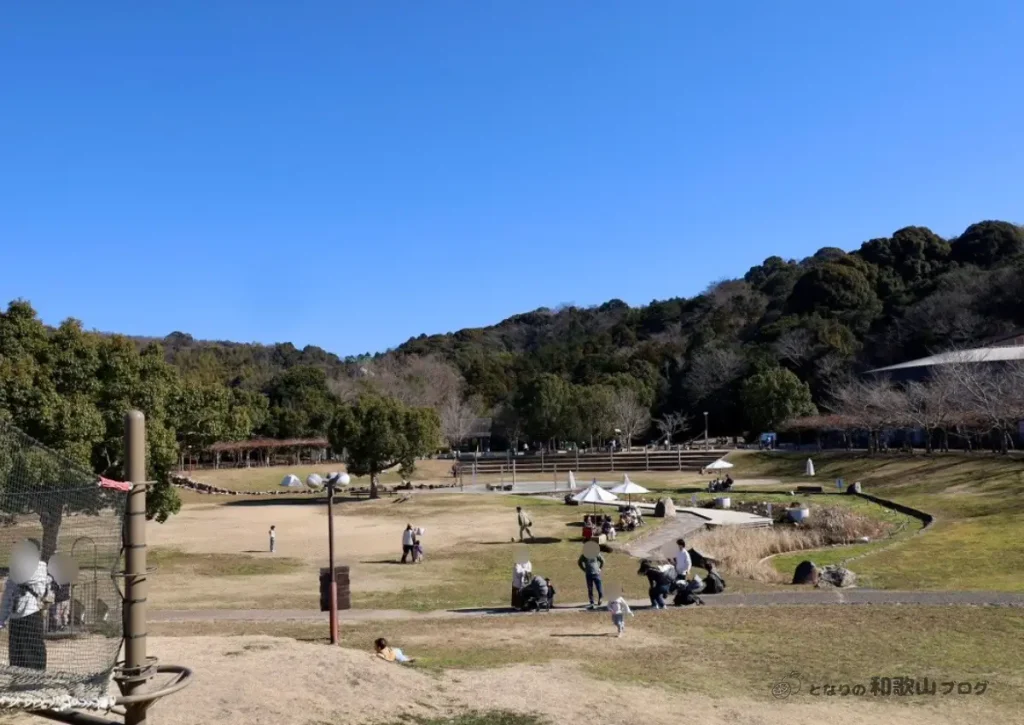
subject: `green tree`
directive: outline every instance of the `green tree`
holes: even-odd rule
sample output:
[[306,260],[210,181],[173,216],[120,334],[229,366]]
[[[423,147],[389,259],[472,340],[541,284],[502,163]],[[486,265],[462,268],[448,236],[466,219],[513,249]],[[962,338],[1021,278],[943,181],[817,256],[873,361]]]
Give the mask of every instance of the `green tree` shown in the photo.
[[571,387],[562,377],[545,372],[529,382],[520,392],[516,405],[528,435],[535,440],[551,441],[568,435],[573,426],[572,418],[575,412]]
[[332,448],[337,452],[344,451],[349,472],[357,476],[369,475],[371,479],[371,498],[378,498],[379,474],[398,464],[403,476],[411,475],[417,458],[434,452],[441,443],[440,422],[434,409],[407,407],[394,398],[363,393],[353,405],[340,407],[332,420],[328,434]]
[[[329,389],[325,371],[321,368],[306,366],[297,366],[289,369],[274,378],[266,390],[270,406],[269,416],[266,428],[270,435],[279,439],[317,437],[325,436],[331,419],[331,413],[338,402]],[[278,352],[287,359],[292,353],[284,346]]]
[[790,371],[783,368],[771,368],[757,373],[746,380],[742,388],[742,400],[749,419],[757,431],[774,431],[785,421],[791,418],[815,414],[816,410],[813,403],[809,386]]

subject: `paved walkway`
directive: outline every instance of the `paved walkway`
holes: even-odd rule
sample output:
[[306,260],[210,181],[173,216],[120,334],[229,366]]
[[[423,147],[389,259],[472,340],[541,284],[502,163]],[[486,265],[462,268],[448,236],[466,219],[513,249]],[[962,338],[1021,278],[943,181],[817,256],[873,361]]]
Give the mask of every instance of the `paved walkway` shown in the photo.
[[[1024,607],[1024,594],[997,592],[913,592],[860,589],[815,589],[795,591],[707,595],[703,597],[707,606],[716,607],[819,605],[919,605],[940,606],[944,605],[1001,606]],[[156,623],[183,623],[205,621],[265,622],[323,622],[327,617],[326,613],[313,610],[212,610],[157,610],[149,613],[148,621]],[[340,621],[354,623],[366,621],[464,618],[522,614],[507,607],[496,607],[420,612],[405,610],[345,610],[339,613]],[[585,609],[585,603],[555,606],[553,613],[578,612]],[[630,606],[639,609],[650,608],[646,600],[630,601]]]

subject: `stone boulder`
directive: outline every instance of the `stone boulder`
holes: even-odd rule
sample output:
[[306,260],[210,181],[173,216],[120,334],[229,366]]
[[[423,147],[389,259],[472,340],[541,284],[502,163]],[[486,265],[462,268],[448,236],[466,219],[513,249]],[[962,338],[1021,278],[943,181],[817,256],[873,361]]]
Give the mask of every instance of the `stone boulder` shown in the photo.
[[861,493],[861,482],[856,482],[849,485],[846,490],[846,493],[852,495]]
[[676,516],[676,512],[674,504],[671,498],[666,497],[658,500],[655,509],[655,517],[662,518],[671,518]]
[[851,571],[839,565],[831,565],[825,567],[819,571],[818,581],[816,585],[819,588],[845,588],[855,586],[856,582],[856,575]]
[[792,584],[808,584],[813,586],[817,585],[819,578],[819,570],[813,562],[805,560],[800,563],[796,568],[793,578]]

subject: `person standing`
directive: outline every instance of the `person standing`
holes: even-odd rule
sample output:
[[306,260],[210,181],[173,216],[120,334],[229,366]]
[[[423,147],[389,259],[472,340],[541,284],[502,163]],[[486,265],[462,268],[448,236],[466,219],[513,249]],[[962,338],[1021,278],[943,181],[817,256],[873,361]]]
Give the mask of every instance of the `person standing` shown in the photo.
[[624,632],[625,626],[625,617],[627,614],[632,617],[635,616],[622,595],[607,604],[612,616],[612,621],[617,629],[617,637],[621,637]]
[[584,545],[584,550],[577,562],[580,569],[585,573],[589,603],[589,609],[595,609],[594,592],[596,588],[597,594],[597,601],[596,606],[601,606],[603,599],[602,571],[605,562],[596,542],[591,541]]
[[44,639],[43,602],[49,588],[49,579],[46,562],[40,560],[41,546],[37,539],[28,539],[22,552],[15,556],[24,554],[28,565],[33,565],[34,569],[26,572],[23,583],[16,582],[13,572],[6,583],[0,603],[0,629],[10,626],[8,646],[10,666],[45,671],[47,664],[47,652]]
[[402,543],[403,547],[403,553],[401,563],[405,564],[411,555],[414,559],[415,533],[411,524],[407,524],[407,527],[403,533]]
[[692,566],[692,560],[686,548],[686,541],[681,538],[676,541],[678,547],[678,551],[675,556],[674,563],[677,580],[686,579]]
[[276,526],[272,524],[268,532],[269,536],[269,549],[270,553],[275,553],[276,549]]
[[532,520],[526,512],[522,508],[517,506],[519,533],[519,540],[520,542],[524,541],[524,532],[529,535],[530,539],[534,539],[531,529],[533,523]]

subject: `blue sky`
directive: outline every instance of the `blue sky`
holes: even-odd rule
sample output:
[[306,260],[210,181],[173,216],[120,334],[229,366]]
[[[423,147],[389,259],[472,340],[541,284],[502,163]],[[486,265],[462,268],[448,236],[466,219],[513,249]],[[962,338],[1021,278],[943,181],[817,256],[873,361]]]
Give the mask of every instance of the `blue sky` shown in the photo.
[[914,223],[951,237],[981,218],[1024,222],[1024,94],[1024,4],[1017,1],[736,2],[490,1],[294,2],[178,0],[171,3],[103,2],[7,3],[0,21],[0,300],[27,297],[50,323],[77,316],[90,328],[156,336],[180,329],[202,338],[314,344],[342,354],[382,350],[415,335],[483,325],[542,306],[595,304],[616,297],[633,304],[699,292],[714,280],[740,275],[767,256],[803,257],[823,246],[853,247]]

